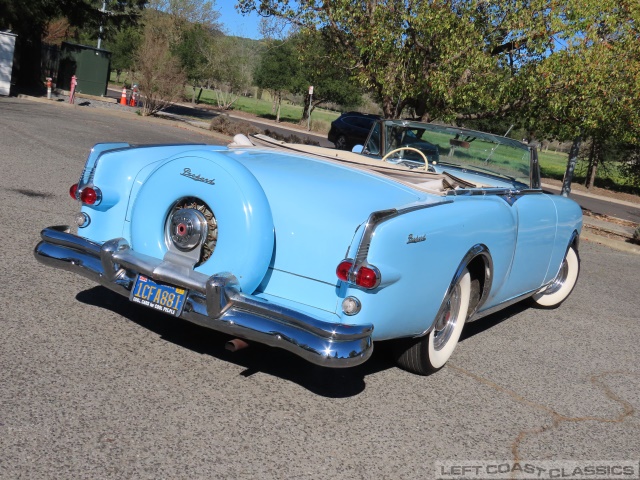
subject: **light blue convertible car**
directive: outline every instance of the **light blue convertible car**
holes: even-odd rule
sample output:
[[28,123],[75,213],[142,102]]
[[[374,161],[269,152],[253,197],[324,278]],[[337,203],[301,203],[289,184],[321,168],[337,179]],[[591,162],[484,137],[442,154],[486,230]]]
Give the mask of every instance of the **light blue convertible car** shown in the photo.
[[383,120],[377,123],[359,153],[283,143],[260,135],[250,139],[239,134],[228,147],[204,145],[134,146],[122,143],[98,144],[92,149],[78,183],[70,189],[71,197],[82,205],[75,219],[77,235],[67,226],[46,227],[34,253],[41,263],[81,274],[124,296],[127,300],[234,336],[231,348],[253,341],[288,350],[309,362],[328,367],[351,367],[369,359],[376,341],[396,340],[398,365],[421,375],[440,369],[451,356],[465,324],[525,298],[542,307],[557,307],[572,291],[579,273],[578,241],[582,225],[581,209],[571,199],[542,193],[536,149],[512,139],[454,127],[412,122]]

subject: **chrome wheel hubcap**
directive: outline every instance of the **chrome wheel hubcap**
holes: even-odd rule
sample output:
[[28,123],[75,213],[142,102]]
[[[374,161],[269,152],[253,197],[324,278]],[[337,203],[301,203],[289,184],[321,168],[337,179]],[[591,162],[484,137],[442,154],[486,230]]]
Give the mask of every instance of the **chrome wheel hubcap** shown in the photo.
[[446,345],[452,334],[457,324],[461,301],[460,296],[461,287],[457,284],[448,301],[444,310],[434,326],[434,350],[440,350]]
[[557,275],[553,282],[544,292],[546,294],[551,294],[557,292],[565,283],[567,279],[569,270],[568,262],[565,258]]
[[181,200],[174,205],[167,220],[166,229],[168,246],[172,246],[181,252],[194,252],[193,255],[196,260],[196,266],[202,264],[210,258],[216,246],[218,237],[218,226],[216,218],[210,208],[201,199],[190,197]]

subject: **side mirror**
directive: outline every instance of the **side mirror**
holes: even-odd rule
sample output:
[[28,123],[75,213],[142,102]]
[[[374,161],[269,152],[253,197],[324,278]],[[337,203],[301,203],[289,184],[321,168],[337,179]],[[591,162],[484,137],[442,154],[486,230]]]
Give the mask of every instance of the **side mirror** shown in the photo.
[[352,152],[355,153],[362,153],[364,149],[364,146],[362,145],[356,145],[352,148]]

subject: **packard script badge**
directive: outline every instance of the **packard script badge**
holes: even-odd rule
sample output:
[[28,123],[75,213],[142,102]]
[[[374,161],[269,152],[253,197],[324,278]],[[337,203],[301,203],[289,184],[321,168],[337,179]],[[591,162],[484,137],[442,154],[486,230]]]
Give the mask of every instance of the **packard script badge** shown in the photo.
[[426,240],[426,233],[425,235],[417,236],[412,235],[414,234],[409,234],[408,237],[407,244],[414,243],[422,242]]
[[192,173],[190,168],[185,167],[183,171],[180,175],[184,176],[193,180],[205,183],[211,185],[215,185],[215,179],[208,179],[204,177],[200,176],[202,175]]

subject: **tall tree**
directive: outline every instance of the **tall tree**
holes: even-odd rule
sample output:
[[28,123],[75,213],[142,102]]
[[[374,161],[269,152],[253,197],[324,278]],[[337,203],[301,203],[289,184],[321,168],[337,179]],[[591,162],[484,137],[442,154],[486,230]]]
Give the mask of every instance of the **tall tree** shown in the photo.
[[640,5],[636,2],[601,0],[597,3],[577,1],[568,3],[567,7],[580,31],[579,35],[556,36],[563,48],[546,57],[539,66],[535,89],[538,94],[527,106],[531,120],[531,128],[562,139],[570,139],[579,136],[589,140],[583,144],[588,165],[585,183],[587,187],[593,186],[599,166],[605,162],[620,159],[619,151],[633,151],[633,149],[620,150],[614,147],[615,143],[629,145],[640,144]]
[[182,37],[178,43],[174,46],[174,51],[180,60],[187,78],[193,89],[192,96],[192,104],[196,104],[196,93],[198,88],[202,89],[203,83],[207,78],[208,75],[207,50],[211,48],[211,44],[215,41],[210,31],[201,24],[190,24],[183,33]]
[[376,95],[380,101],[386,116],[395,118],[409,105],[425,120],[436,118],[451,119],[461,116],[496,115],[526,101],[526,89],[520,84],[527,81],[527,76],[516,77],[516,73],[536,61],[552,42],[547,18],[550,14],[547,0],[532,0],[528,2],[488,0],[479,1],[423,0],[339,0],[292,2],[241,0],[238,7],[244,12],[255,10],[264,15],[273,15],[285,18],[307,31],[320,29],[329,41],[334,43],[332,63],[344,66],[352,72],[353,78]]
[[[362,90],[358,84],[351,79],[350,72],[341,65],[333,62],[330,54],[331,50],[330,40],[320,32],[310,32],[306,31],[294,36],[295,43],[300,60],[300,68],[299,77],[294,86],[294,93],[303,93],[305,100],[301,122],[306,122],[309,114],[318,106],[330,102],[351,107],[358,106],[362,100]],[[307,86],[314,86],[313,96],[309,95]]]
[[270,92],[274,101],[274,108],[276,115],[276,121],[279,121],[281,101],[284,92],[298,90],[300,83],[300,71],[301,67],[293,43],[287,40],[269,42],[268,47],[262,55],[259,63],[254,73],[254,81],[257,86]]
[[46,26],[51,20],[63,17],[67,19],[70,27],[87,27],[95,33],[93,38],[97,38],[100,25],[103,25],[105,39],[123,25],[134,23],[147,0],[108,0],[108,13],[101,12],[102,0],[31,0],[27,1],[13,0],[0,0],[0,30],[9,30],[18,35],[16,46],[16,82],[23,86],[32,86],[41,85],[40,70],[41,42],[46,30]]
[[151,115],[165,108],[170,104],[182,98],[186,81],[185,75],[179,60],[172,50],[172,39],[174,20],[172,16],[150,9],[144,11],[144,31],[141,43],[136,52],[136,63],[140,89],[143,100],[142,115]]
[[129,26],[118,31],[111,40],[104,43],[104,48],[112,52],[111,61],[111,68],[116,71],[116,82],[119,82],[121,71],[131,71],[135,66],[135,52],[138,49],[142,39],[142,28],[137,25],[135,26]]

